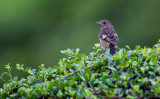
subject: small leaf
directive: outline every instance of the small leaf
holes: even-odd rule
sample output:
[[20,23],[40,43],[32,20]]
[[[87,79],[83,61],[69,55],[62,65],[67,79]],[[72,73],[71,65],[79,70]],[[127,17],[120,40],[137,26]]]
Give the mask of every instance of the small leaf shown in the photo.
[[105,66],[111,70],[116,71],[114,72],[118,71],[113,67]]
[[91,80],[95,80],[95,74],[92,74],[91,76]]
[[140,47],[140,45],[137,45],[135,48],[137,51]]
[[92,97],[92,93],[90,92],[88,88],[87,88],[84,90],[85,92],[86,97]]
[[158,59],[154,57],[150,60],[150,64],[153,65],[159,64],[158,63]]
[[123,54],[123,49],[121,49],[119,50],[119,54],[120,60],[122,58]]
[[63,93],[62,92],[60,89],[57,94],[57,97],[62,98]]
[[108,77],[109,76],[105,74],[103,77],[103,80],[106,81]]
[[76,50],[77,55],[79,53],[80,49],[78,47]]
[[146,49],[143,49],[142,52],[143,56],[147,56],[147,52]]
[[123,86],[126,86],[127,84],[127,82],[125,80],[123,83]]
[[135,68],[138,64],[138,62],[137,61],[133,61],[132,64]]
[[96,46],[94,47],[99,48],[100,46],[100,44],[98,43],[94,45]]
[[86,81],[84,77],[82,76],[79,77],[84,81]]
[[114,78],[116,78],[117,73],[116,75],[116,73],[112,73],[111,76]]
[[154,75],[156,75],[151,71],[148,72],[148,73],[153,76]]
[[126,47],[127,48],[130,50],[131,50],[129,46],[127,44]]
[[134,87],[133,87],[136,92],[140,91],[139,90],[139,85],[134,85]]
[[159,87],[154,88],[156,89],[156,93],[160,93],[160,87]]

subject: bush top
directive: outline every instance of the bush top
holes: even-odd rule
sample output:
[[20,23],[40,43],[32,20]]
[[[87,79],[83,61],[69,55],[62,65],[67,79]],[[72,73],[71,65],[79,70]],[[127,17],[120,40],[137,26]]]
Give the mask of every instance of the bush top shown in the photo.
[[[37,69],[25,68],[22,66],[24,65],[16,64],[18,70],[21,70],[29,74],[26,78],[18,79],[18,77],[11,77],[11,68],[8,63],[7,67],[8,71],[1,74],[0,78],[2,79],[3,83],[3,88],[0,88],[0,98],[75,98],[79,99],[84,98],[96,98],[94,99],[101,98],[131,98],[160,97],[160,41],[151,48],[136,46],[134,50],[132,50],[127,46],[118,50],[112,57],[107,50],[105,54],[101,52],[100,44],[95,44],[95,51],[90,53],[89,55],[81,54],[79,53],[79,49],[74,50],[68,49],[60,52],[69,56],[60,60],[57,66],[45,68],[43,64]],[[10,78],[7,82],[3,77],[6,73]]]

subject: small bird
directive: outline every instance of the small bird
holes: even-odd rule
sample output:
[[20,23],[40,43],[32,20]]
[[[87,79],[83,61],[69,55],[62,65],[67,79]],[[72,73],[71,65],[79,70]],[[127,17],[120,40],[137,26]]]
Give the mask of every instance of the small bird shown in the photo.
[[102,20],[99,22],[95,22],[100,25],[101,28],[99,32],[99,37],[100,43],[104,50],[105,52],[107,47],[108,48],[109,46],[110,50],[110,54],[112,55],[115,54],[115,47],[118,45],[119,41],[118,36],[116,32],[117,31],[115,31],[113,26],[109,20],[104,20],[106,19]]

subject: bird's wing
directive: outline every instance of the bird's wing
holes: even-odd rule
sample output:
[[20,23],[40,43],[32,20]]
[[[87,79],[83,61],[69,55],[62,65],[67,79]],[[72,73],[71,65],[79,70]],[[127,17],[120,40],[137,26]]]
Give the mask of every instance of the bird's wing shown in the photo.
[[118,35],[115,33],[106,33],[108,34],[104,33],[101,35],[101,39],[106,40],[104,41],[109,42],[115,46],[118,45],[119,39],[118,40]]
[[119,41],[118,36],[116,33],[111,33],[113,34],[109,34],[106,39],[108,41],[114,45],[116,45],[114,46],[118,45]]

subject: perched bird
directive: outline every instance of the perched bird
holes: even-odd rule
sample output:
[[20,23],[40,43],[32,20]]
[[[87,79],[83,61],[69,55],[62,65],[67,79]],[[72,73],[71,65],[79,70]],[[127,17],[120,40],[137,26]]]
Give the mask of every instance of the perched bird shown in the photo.
[[115,47],[118,45],[119,41],[118,36],[115,30],[114,29],[114,28],[110,21],[106,20],[102,20],[99,22],[95,22],[100,25],[101,28],[99,32],[99,37],[100,43],[104,50],[106,51],[106,47],[107,49],[109,46],[110,52],[111,55],[115,54]]

